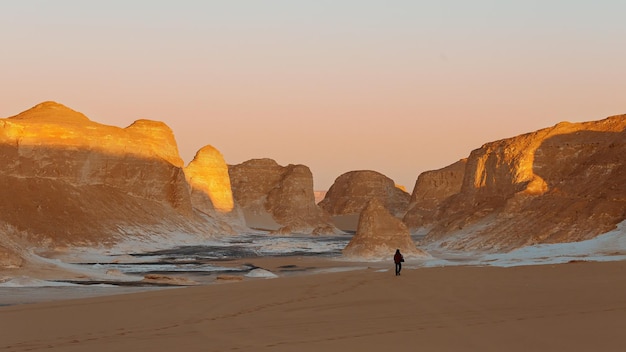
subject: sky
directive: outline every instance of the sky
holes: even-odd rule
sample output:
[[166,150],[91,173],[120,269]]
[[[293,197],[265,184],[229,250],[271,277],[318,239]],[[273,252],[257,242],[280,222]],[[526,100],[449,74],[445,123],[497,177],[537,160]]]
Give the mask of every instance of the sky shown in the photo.
[[282,165],[303,163],[312,170],[315,190],[328,189],[339,175],[352,170],[375,170],[411,191],[420,172],[449,166],[485,143],[548,127],[562,121],[575,122],[597,120],[626,111],[626,1],[532,0],[523,1],[451,0],[422,1],[318,0],[141,1],[24,0],[0,2],[0,117],[11,117],[43,101],[53,100],[85,114],[93,121],[122,128],[141,118],[163,121],[174,131],[182,159],[189,163],[200,148],[209,144],[220,150],[229,165],[256,158],[270,158]]

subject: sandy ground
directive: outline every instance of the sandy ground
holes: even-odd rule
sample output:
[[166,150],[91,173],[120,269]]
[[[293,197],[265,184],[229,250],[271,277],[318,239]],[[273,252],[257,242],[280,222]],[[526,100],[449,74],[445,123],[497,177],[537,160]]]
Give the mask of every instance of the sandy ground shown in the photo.
[[[372,268],[346,272],[306,275],[290,275],[276,279],[248,279],[238,282],[83,299],[0,307],[0,351],[11,351],[355,351],[409,350],[420,351],[626,351],[626,262],[622,262],[582,263],[504,268],[486,267],[451,267],[404,270],[401,277],[394,276],[392,268],[385,272]],[[265,259],[263,265],[269,269],[304,264],[291,258]],[[324,267],[324,260],[308,259],[306,266]]]

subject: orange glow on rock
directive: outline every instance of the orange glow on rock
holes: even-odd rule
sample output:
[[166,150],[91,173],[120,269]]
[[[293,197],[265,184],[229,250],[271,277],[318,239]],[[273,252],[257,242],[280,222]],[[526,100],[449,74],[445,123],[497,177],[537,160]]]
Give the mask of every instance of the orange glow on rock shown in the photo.
[[205,194],[211,201],[214,208],[218,211],[224,213],[232,211],[234,207],[234,203],[229,175],[228,171],[228,167],[221,153],[216,149],[210,145],[204,147],[198,151],[194,159],[185,169],[185,174],[189,183],[194,191],[199,191]]

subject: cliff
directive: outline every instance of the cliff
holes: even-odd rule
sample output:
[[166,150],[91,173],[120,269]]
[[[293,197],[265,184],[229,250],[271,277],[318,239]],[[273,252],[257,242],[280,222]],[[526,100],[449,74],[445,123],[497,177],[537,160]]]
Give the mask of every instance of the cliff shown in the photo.
[[[581,123],[562,123],[550,128],[486,144],[472,152],[467,160],[460,191],[443,200],[438,207],[436,219],[431,226],[424,243],[437,243],[445,247],[457,249],[482,249],[504,251],[532,244],[579,241],[592,238],[615,228],[617,224],[626,218],[626,170],[624,164],[626,156],[626,114],[597,121]],[[412,230],[416,231],[419,224],[411,222]]]
[[131,238],[147,238],[154,234],[166,236],[170,233],[186,233],[202,237],[223,231],[220,221],[199,213],[193,208],[190,188],[182,168],[182,163],[172,131],[164,123],[140,119],[125,129],[92,122],[84,115],[55,102],[46,102],[15,116],[0,120],[0,190],[0,226],[27,237],[34,248],[73,245],[109,245]]
[[415,228],[430,225],[437,220],[439,207],[445,200],[461,191],[467,160],[463,159],[453,164],[438,170],[424,172],[418,176],[411,198],[408,210],[403,220],[409,228]]

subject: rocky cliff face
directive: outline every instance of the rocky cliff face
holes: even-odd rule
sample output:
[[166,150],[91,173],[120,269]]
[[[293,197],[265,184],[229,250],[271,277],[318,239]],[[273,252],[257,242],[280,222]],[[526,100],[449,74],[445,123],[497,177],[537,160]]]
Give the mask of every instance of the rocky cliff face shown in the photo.
[[315,234],[327,234],[339,232],[332,224],[328,215],[316,205],[313,190],[313,177],[308,167],[301,165],[289,165],[285,167],[279,165],[271,159],[255,159],[234,166],[230,166],[229,170],[235,202],[241,207],[244,213],[248,226],[255,228],[274,230],[282,234],[296,233]]
[[362,171],[354,171],[346,173],[338,177],[328,191],[325,197],[318,205],[325,210],[333,217],[340,228],[347,231],[355,231],[358,221],[359,215],[370,200],[374,198],[379,200],[394,216],[401,218],[405,215],[411,195],[396,186],[393,180],[377,172],[373,171],[364,170]]
[[219,226],[196,213],[192,206],[190,189],[185,176],[172,131],[163,123],[141,119],[125,129],[98,124],[82,114],[54,102],[45,102],[16,116],[0,120],[0,206],[0,223],[27,234],[39,245],[84,245],[113,243],[128,236],[145,235],[147,231],[160,233],[181,232],[204,234],[219,231]]
[[408,210],[403,220],[408,227],[412,228],[416,228],[430,225],[437,220],[437,212],[440,206],[445,200],[461,191],[467,159],[463,159],[453,164],[438,170],[424,172],[418,176],[411,198]]
[[451,196],[440,205],[436,223],[426,237],[425,242],[436,242],[448,247],[460,249],[475,249],[508,250],[531,244],[578,241],[588,239],[611,230],[626,217],[626,170],[624,164],[626,156],[626,114],[598,121],[582,123],[561,123],[553,127],[527,134],[486,144],[471,153],[468,159],[460,192]]
[[376,198],[371,198],[360,214],[357,232],[347,246],[343,249],[343,255],[348,258],[371,259],[391,259],[398,248],[405,257],[428,257],[427,253],[417,248],[410,236],[409,229],[401,220],[389,213],[385,206]]

